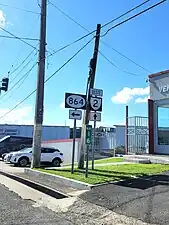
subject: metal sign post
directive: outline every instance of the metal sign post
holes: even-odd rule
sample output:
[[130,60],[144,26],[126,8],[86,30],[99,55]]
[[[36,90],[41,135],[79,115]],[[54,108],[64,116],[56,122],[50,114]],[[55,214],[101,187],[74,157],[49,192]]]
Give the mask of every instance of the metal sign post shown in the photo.
[[92,141],[92,126],[90,125],[86,125],[86,146],[87,144],[86,153],[86,165],[85,176],[87,179],[88,175],[88,163],[89,157],[88,159],[89,153],[89,146],[91,145]]
[[81,120],[82,116],[82,111],[80,110],[76,110],[76,109],[74,110],[69,110],[69,119],[73,119],[74,120],[73,135],[73,140],[72,155],[72,163],[71,172],[73,175],[74,171],[74,165],[75,149],[76,133],[76,120]]
[[74,171],[74,165],[75,151],[76,133],[76,120],[81,120],[82,116],[82,111],[77,109],[80,109],[85,110],[86,108],[86,95],[81,94],[69,93],[65,93],[65,108],[71,108],[74,110],[69,110],[69,119],[73,119],[74,121],[73,134],[73,138],[72,155],[72,163],[71,172],[73,175]]
[[75,147],[76,133],[76,119],[74,119],[74,123],[73,134],[73,143],[72,156],[72,163],[71,172],[73,175],[74,171],[74,161],[75,151]]
[[96,145],[96,140],[95,142],[96,134],[96,121],[99,122],[101,121],[101,113],[98,113],[102,111],[102,102],[103,90],[99,89],[90,89],[90,110],[95,112],[90,112],[89,119],[90,121],[94,121],[93,139],[92,152],[92,170],[94,170],[94,156]]
[[95,142],[96,144],[95,140],[96,136],[95,138],[96,124],[96,116],[94,120],[94,124],[93,137],[93,141],[92,154],[92,170],[94,170],[94,159],[95,145],[96,147]]

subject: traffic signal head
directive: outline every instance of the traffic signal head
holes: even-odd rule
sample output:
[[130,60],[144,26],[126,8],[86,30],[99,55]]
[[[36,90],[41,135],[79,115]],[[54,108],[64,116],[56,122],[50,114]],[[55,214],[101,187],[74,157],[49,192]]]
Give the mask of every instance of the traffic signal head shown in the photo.
[[2,85],[1,90],[5,91],[5,93],[8,89],[9,78],[3,78],[2,81]]

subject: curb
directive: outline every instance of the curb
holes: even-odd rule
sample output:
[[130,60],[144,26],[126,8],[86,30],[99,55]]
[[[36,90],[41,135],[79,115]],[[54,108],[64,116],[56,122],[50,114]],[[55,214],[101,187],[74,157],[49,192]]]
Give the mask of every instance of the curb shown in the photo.
[[57,191],[44,185],[38,183],[21,177],[5,172],[1,170],[0,171],[0,175],[2,175],[12,179],[23,184],[32,188],[48,195],[57,199],[61,199],[71,197],[67,195],[63,193],[62,193],[59,191]]
[[50,179],[50,180],[52,179],[57,183],[61,185],[63,185],[71,187],[75,189],[84,190],[92,190],[90,189],[96,185],[92,185],[84,182],[78,181],[68,178],[67,178],[57,175],[50,174],[45,172],[37,171],[30,169],[26,169],[28,168],[24,169],[24,173],[29,175],[38,176],[42,177],[46,179]]

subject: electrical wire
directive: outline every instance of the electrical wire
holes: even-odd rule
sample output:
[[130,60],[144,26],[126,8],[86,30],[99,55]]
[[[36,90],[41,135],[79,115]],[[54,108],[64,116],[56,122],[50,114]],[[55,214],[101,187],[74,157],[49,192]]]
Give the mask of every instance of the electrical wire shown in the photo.
[[21,37],[17,37],[2,35],[0,35],[0,37],[10,39],[19,39],[33,41],[39,41],[39,39],[35,38]]
[[[139,8],[149,2],[151,0],[147,0],[142,3],[132,8],[126,12],[122,14],[114,19],[113,19],[105,24],[100,27],[103,28],[106,26],[107,26],[112,23],[128,14],[133,11]],[[60,12],[63,14],[79,26],[84,29],[88,32],[89,32],[85,27],[71,17],[57,6],[54,4],[49,0],[49,3],[54,7]],[[95,29],[94,33],[96,31]]]
[[[64,67],[78,55],[86,46],[87,48],[87,46],[93,39],[93,38],[90,40],[84,45],[71,57],[58,69],[49,77],[46,79],[44,83],[46,83],[54,76]],[[8,115],[9,114],[24,102],[35,93],[37,89],[34,90],[20,102],[16,105],[10,110],[4,114],[5,115],[0,116],[0,120],[1,119]]]
[[6,7],[18,10],[23,11],[29,13],[35,14],[39,15],[40,13],[30,10],[24,9],[17,7],[5,4],[0,3],[0,5]]
[[27,57],[15,68],[11,73],[9,70],[9,74],[10,76],[14,73],[26,62],[29,57],[33,54],[34,50],[33,50],[27,55],[29,56],[25,56]]
[[[15,86],[16,87],[18,84],[20,85],[18,86],[17,89],[18,90],[28,77],[31,73],[31,72],[36,65],[35,65],[20,79],[21,80],[17,82],[7,93],[9,93],[9,91],[13,90]],[[10,96],[9,95],[7,99],[5,99],[5,103],[7,101],[12,97],[13,97],[13,91],[12,94]],[[7,94],[3,95],[1,99],[6,96],[6,95]],[[0,102],[0,105],[4,103],[2,102]],[[18,83],[22,80],[22,82],[20,83],[21,84]],[[16,90],[14,90],[15,92],[16,94]]]
[[[133,60],[126,56],[122,53],[112,47],[104,41],[102,40],[100,40],[102,43],[108,47],[113,50],[117,53],[123,57],[127,59],[131,62],[133,63],[147,72],[152,73],[149,70],[144,67]],[[84,30],[88,32],[90,31],[81,24],[74,19],[62,10],[57,6],[50,1],[48,2],[54,7],[61,13],[76,24]],[[137,9],[150,1],[151,0],[147,0],[140,4],[127,11],[127,12],[122,14],[118,17],[103,25],[102,28],[105,26],[110,24],[111,23],[133,11]]]
[[34,63],[32,67],[17,81],[8,91],[9,92],[7,92],[2,96],[0,100],[1,100],[15,88],[24,78],[28,76],[33,69],[37,64],[37,63],[38,62]]
[[10,84],[12,84],[19,74],[32,62],[32,57],[24,66],[15,76],[16,77],[12,77],[14,78],[10,81]]
[[132,16],[125,20],[124,20],[121,22],[115,25],[110,28],[102,35],[100,36],[102,37],[106,36],[110,30],[111,30],[129,21],[135,18],[148,11],[154,8],[163,3],[167,1],[168,0],[163,0],[151,6],[144,10],[143,10],[140,12]]
[[145,71],[149,73],[151,73],[151,71],[147,69],[138,63],[133,60],[122,53],[108,44],[104,41],[102,39],[102,43],[110,49],[114,51],[126,59],[131,62]]
[[6,28],[0,27],[0,29],[14,37],[27,45],[31,47],[32,47],[32,48],[37,50],[38,49],[34,46],[30,44],[24,40],[10,32],[5,29]]
[[99,50],[98,52],[99,52],[101,56],[105,58],[109,63],[123,72],[130,75],[139,77],[140,76],[144,76],[145,78],[145,75],[141,75],[129,72],[129,71],[123,69],[119,66],[117,65],[111,60],[107,57]]

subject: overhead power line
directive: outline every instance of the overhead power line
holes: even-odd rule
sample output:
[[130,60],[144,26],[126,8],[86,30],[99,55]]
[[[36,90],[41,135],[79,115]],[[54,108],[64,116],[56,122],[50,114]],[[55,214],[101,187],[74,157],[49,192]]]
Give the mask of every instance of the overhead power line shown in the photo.
[[39,41],[39,39],[35,38],[21,37],[8,36],[4,35],[0,35],[0,37],[10,39],[19,39],[33,41]]
[[[101,40],[102,43],[120,55],[136,65],[141,68],[147,72],[152,73],[149,70],[144,67],[128,57],[124,55],[124,54],[119,51],[115,49],[105,42],[106,41]],[[61,13],[76,24],[84,30],[88,32],[89,32],[89,30],[81,24],[66,13],[57,6],[50,1],[48,2],[54,7]],[[140,4],[127,11],[127,12],[122,14],[118,17],[114,19],[102,26],[103,27],[110,24],[111,23],[133,11],[137,9],[150,1],[151,0],[147,0]]]
[[[54,76],[63,68],[78,55],[86,46],[87,48],[87,46],[93,39],[93,38],[90,40],[84,45],[71,57],[58,69],[49,77],[45,80],[45,84],[46,83]],[[1,116],[0,117],[1,120],[3,118],[12,112],[13,111],[24,102],[35,93],[37,89],[34,90],[20,102],[16,105],[10,110],[3,115]]]
[[10,72],[9,70],[9,73],[10,76],[14,73],[26,62],[29,57],[33,54],[34,50],[32,50],[28,55],[27,57],[26,55],[26,57],[14,70]]
[[26,76],[27,78],[27,74],[28,76],[29,74],[37,64],[37,63],[38,62],[34,63],[32,67],[17,81],[8,91],[9,92],[7,92],[2,96],[0,100],[1,100],[15,88]]
[[15,38],[19,40],[29,46],[32,47],[32,48],[37,50],[38,49],[34,46],[30,44],[24,40],[10,32],[4,28],[2,27],[0,27],[0,29],[1,29],[5,32],[9,34]]
[[0,3],[0,5],[6,7],[18,10],[23,11],[29,13],[35,14],[39,15],[40,13],[30,10],[21,8],[14,6],[9,5]]
[[124,20],[121,22],[113,26],[106,31],[105,34],[104,34],[100,37],[103,37],[108,34],[109,31],[127,22],[135,18],[148,11],[154,8],[163,3],[167,1],[168,0],[163,0],[151,6],[144,10],[143,10],[140,12],[132,16],[125,20]]
[[143,66],[140,64],[136,62],[132,59],[128,57],[119,51],[108,44],[104,41],[102,39],[102,43],[110,49],[114,51],[126,59],[131,62],[145,71],[149,73],[151,73],[151,71],[147,69]]
[[145,75],[141,75],[129,72],[129,71],[123,69],[119,66],[116,64],[102,53],[103,52],[99,51],[100,55],[106,59],[112,66],[113,64],[113,67],[115,67],[122,71],[123,72],[130,75],[139,77],[140,76],[144,76],[145,78]]
[[[25,74],[21,77],[19,81],[16,81],[18,82],[14,84],[8,92],[6,92],[6,94],[2,96],[2,98],[0,100],[1,100],[8,94],[14,89],[15,93],[21,86],[25,81],[27,78],[31,73],[31,72],[33,69],[37,64],[37,61]],[[13,95],[13,91],[12,93],[5,101],[5,102],[8,101]],[[16,90],[13,88],[17,87],[17,90]],[[4,102],[0,102],[0,106],[2,103]]]

